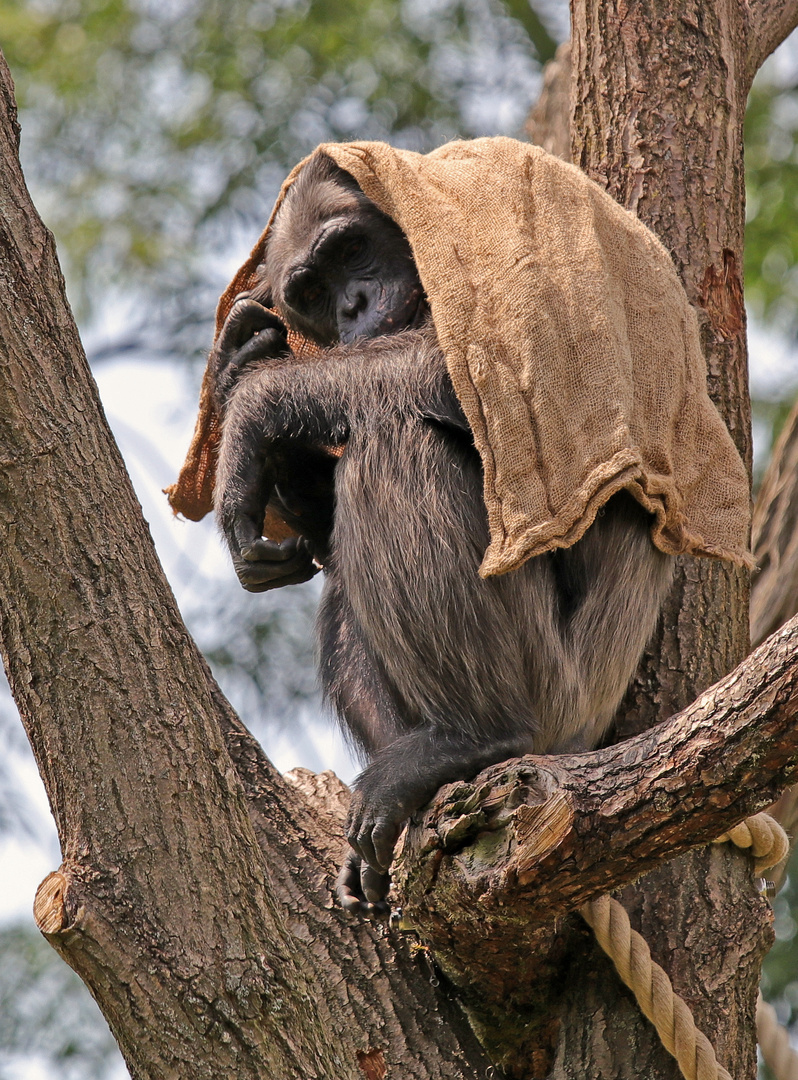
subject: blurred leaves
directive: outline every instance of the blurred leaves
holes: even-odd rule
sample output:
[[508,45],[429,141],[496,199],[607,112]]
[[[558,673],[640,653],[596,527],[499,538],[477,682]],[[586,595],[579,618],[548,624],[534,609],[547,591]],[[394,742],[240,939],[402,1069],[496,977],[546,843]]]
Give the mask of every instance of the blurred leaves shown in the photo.
[[0,668],[0,744],[3,748],[3,753],[0,757],[0,837],[11,833],[29,840],[37,835],[41,824],[27,796],[26,785],[30,780],[31,770],[25,766],[30,760],[30,750],[2,668]]
[[749,97],[745,131],[747,215],[745,261],[746,304],[752,321],[750,331],[752,413],[755,439],[755,482],[760,481],[770,450],[798,392],[798,364],[795,353],[798,324],[798,39],[790,38],[760,71]]
[[314,623],[321,581],[253,596],[238,588],[229,577],[222,582],[206,580],[205,587],[192,593],[182,589],[181,607],[192,634],[212,668],[224,692],[246,724],[266,747],[274,747],[277,733],[289,734],[295,758],[290,765],[300,764],[319,770],[330,767],[313,745],[320,724],[327,728],[330,718],[320,719],[322,710],[314,657]]
[[[776,1010],[779,1021],[790,1029],[795,1047],[798,1036],[798,940],[796,936],[798,909],[798,889],[796,885],[798,866],[798,857],[794,851],[791,859],[790,872],[784,887],[773,901],[776,941],[764,961],[761,989],[764,997]],[[761,1080],[777,1080],[765,1065],[761,1063],[759,1073]]]
[[746,275],[746,299],[752,314],[761,321],[769,323],[794,337],[798,328],[798,86],[783,87],[761,79],[751,92],[746,122],[747,219],[745,271]]

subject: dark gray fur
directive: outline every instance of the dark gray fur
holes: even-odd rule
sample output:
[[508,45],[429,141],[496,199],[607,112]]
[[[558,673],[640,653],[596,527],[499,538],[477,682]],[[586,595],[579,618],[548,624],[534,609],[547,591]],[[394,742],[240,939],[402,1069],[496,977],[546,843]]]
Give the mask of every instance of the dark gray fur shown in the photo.
[[594,747],[605,734],[656,623],[671,578],[672,560],[653,548],[649,515],[624,491],[611,498],[578,544],[530,560],[505,576],[481,579],[477,572],[488,542],[481,466],[430,324],[425,327],[329,348],[320,360],[301,363],[286,355],[246,367],[227,406],[218,480],[219,516],[240,568],[243,564],[236,529],[242,514],[256,517],[274,488],[290,482],[291,455],[322,445],[346,445],[334,477],[335,510],[330,545],[315,545],[327,574],[319,619],[320,664],[323,687],[345,729],[370,762],[357,781],[349,834],[356,853],[380,875],[365,875],[359,890],[360,859],[350,859],[342,872],[344,901],[351,909],[385,894],[390,853],[402,822],[445,782],[471,776],[487,765],[521,754],[580,750]]

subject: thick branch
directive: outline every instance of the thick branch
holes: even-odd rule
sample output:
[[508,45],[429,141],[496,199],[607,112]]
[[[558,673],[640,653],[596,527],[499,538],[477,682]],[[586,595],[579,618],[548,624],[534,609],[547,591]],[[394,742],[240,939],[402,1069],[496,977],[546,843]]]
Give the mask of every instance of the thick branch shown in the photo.
[[[493,767],[469,784],[451,784],[407,840],[404,864],[411,904],[420,880],[430,883],[416,859],[436,861],[437,898],[441,879],[460,877],[460,888],[471,894],[471,902],[483,903],[487,895],[500,889],[505,905],[514,892],[536,900],[527,917],[532,925],[549,922],[598,893],[616,889],[659,863],[716,837],[735,823],[769,805],[781,790],[798,777],[798,616],[680,714],[633,738],[602,750],[571,757],[526,758],[515,764]],[[498,858],[468,852],[466,873],[457,856],[480,836],[506,829],[507,850]],[[424,905],[436,902],[427,894]]]
[[798,24],[798,3],[794,0],[749,0],[748,6],[749,18],[749,46],[747,64],[747,72],[750,83],[765,60],[789,35]]

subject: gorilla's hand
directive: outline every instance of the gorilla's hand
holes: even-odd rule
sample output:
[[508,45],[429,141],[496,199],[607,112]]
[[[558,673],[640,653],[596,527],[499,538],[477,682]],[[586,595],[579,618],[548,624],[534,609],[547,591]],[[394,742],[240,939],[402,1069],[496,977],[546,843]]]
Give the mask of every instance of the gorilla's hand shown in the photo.
[[394,848],[405,822],[413,811],[426,801],[424,795],[417,794],[402,776],[391,779],[384,768],[385,754],[375,767],[373,763],[358,777],[352,794],[347,825],[347,838],[355,853],[376,873],[386,875],[391,863]]
[[224,488],[221,494],[219,520],[226,537],[234,567],[241,584],[248,592],[260,592],[307,581],[320,570],[308,540],[301,537],[291,537],[279,542],[265,538],[261,535],[265,508],[272,494],[269,464],[261,454],[239,456],[235,483]]
[[245,554],[233,553],[233,564],[241,584],[248,592],[261,592],[307,581],[321,570],[313,556],[305,539],[300,537],[291,537],[279,542],[259,537],[247,547]]
[[409,788],[403,778],[391,782],[389,762],[384,751],[379,761],[366,769],[358,778],[352,794],[347,824],[347,837],[351,846],[338,877],[336,891],[340,903],[347,912],[373,918],[387,915],[390,909],[386,899],[390,886],[389,869],[395,845],[405,822],[412,812],[426,800],[426,795]]
[[337,892],[341,903],[348,911],[374,915],[383,909],[376,907],[386,897],[389,886],[388,874],[395,846],[404,825],[413,814],[430,802],[443,784],[458,780],[468,780],[490,765],[529,753],[534,748],[527,734],[500,736],[481,745],[461,736],[429,725],[412,729],[378,752],[356,780],[350,804],[346,833],[352,850],[339,876]]
[[243,369],[254,361],[276,359],[290,354],[285,326],[276,315],[251,298],[246,292],[237,297],[223,326],[210,357],[214,402],[218,410],[222,412],[230,394]]

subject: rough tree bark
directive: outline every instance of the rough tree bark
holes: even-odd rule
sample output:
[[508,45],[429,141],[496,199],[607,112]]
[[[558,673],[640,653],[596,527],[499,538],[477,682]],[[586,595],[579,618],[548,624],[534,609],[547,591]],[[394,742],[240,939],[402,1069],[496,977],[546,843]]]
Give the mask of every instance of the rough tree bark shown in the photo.
[[[751,639],[757,645],[798,612],[798,401],[796,401],[775,446],[755,504],[752,525],[752,546],[757,566],[753,584],[751,610]],[[798,785],[786,790],[771,810],[786,830],[793,846],[798,838]],[[783,881],[789,859],[768,874],[778,888]]]
[[751,607],[751,638],[757,645],[798,611],[798,400],[786,421],[775,447],[755,505],[752,527],[752,547],[757,563],[756,577]]
[[[745,655],[745,581],[714,563],[685,564],[663,630],[627,702],[620,733],[642,732],[623,744],[577,758],[527,759],[443,791],[406,840],[399,875],[406,897],[405,916],[424,936],[347,922],[332,904],[329,885],[342,845],[340,789],[331,778],[279,777],[227,706],[182,626],[97,400],[64,296],[52,240],[35,215],[19,172],[11,81],[0,69],[0,483],[0,640],[9,677],[46,784],[62,842],[63,864],[38,891],[36,911],[41,930],[85,980],[105,1012],[134,1077],[431,1078],[484,1077],[495,1061],[509,1077],[674,1077],[675,1069],[583,930],[564,917],[581,900],[627,883],[654,864],[658,869],[622,894],[736,1077],[752,1076],[753,993],[769,926],[744,856],[704,850],[663,866],[662,858],[701,843],[766,803],[796,775],[796,625],[785,629],[726,681],[655,733],[643,729],[690,703]],[[748,82],[758,63],[798,19],[798,5],[724,2],[711,9],[664,2],[632,7],[582,0],[574,9],[574,158],[654,227],[673,252],[691,297],[703,310],[712,391],[744,453],[748,453],[743,319],[738,268],[742,253],[741,119]]]

